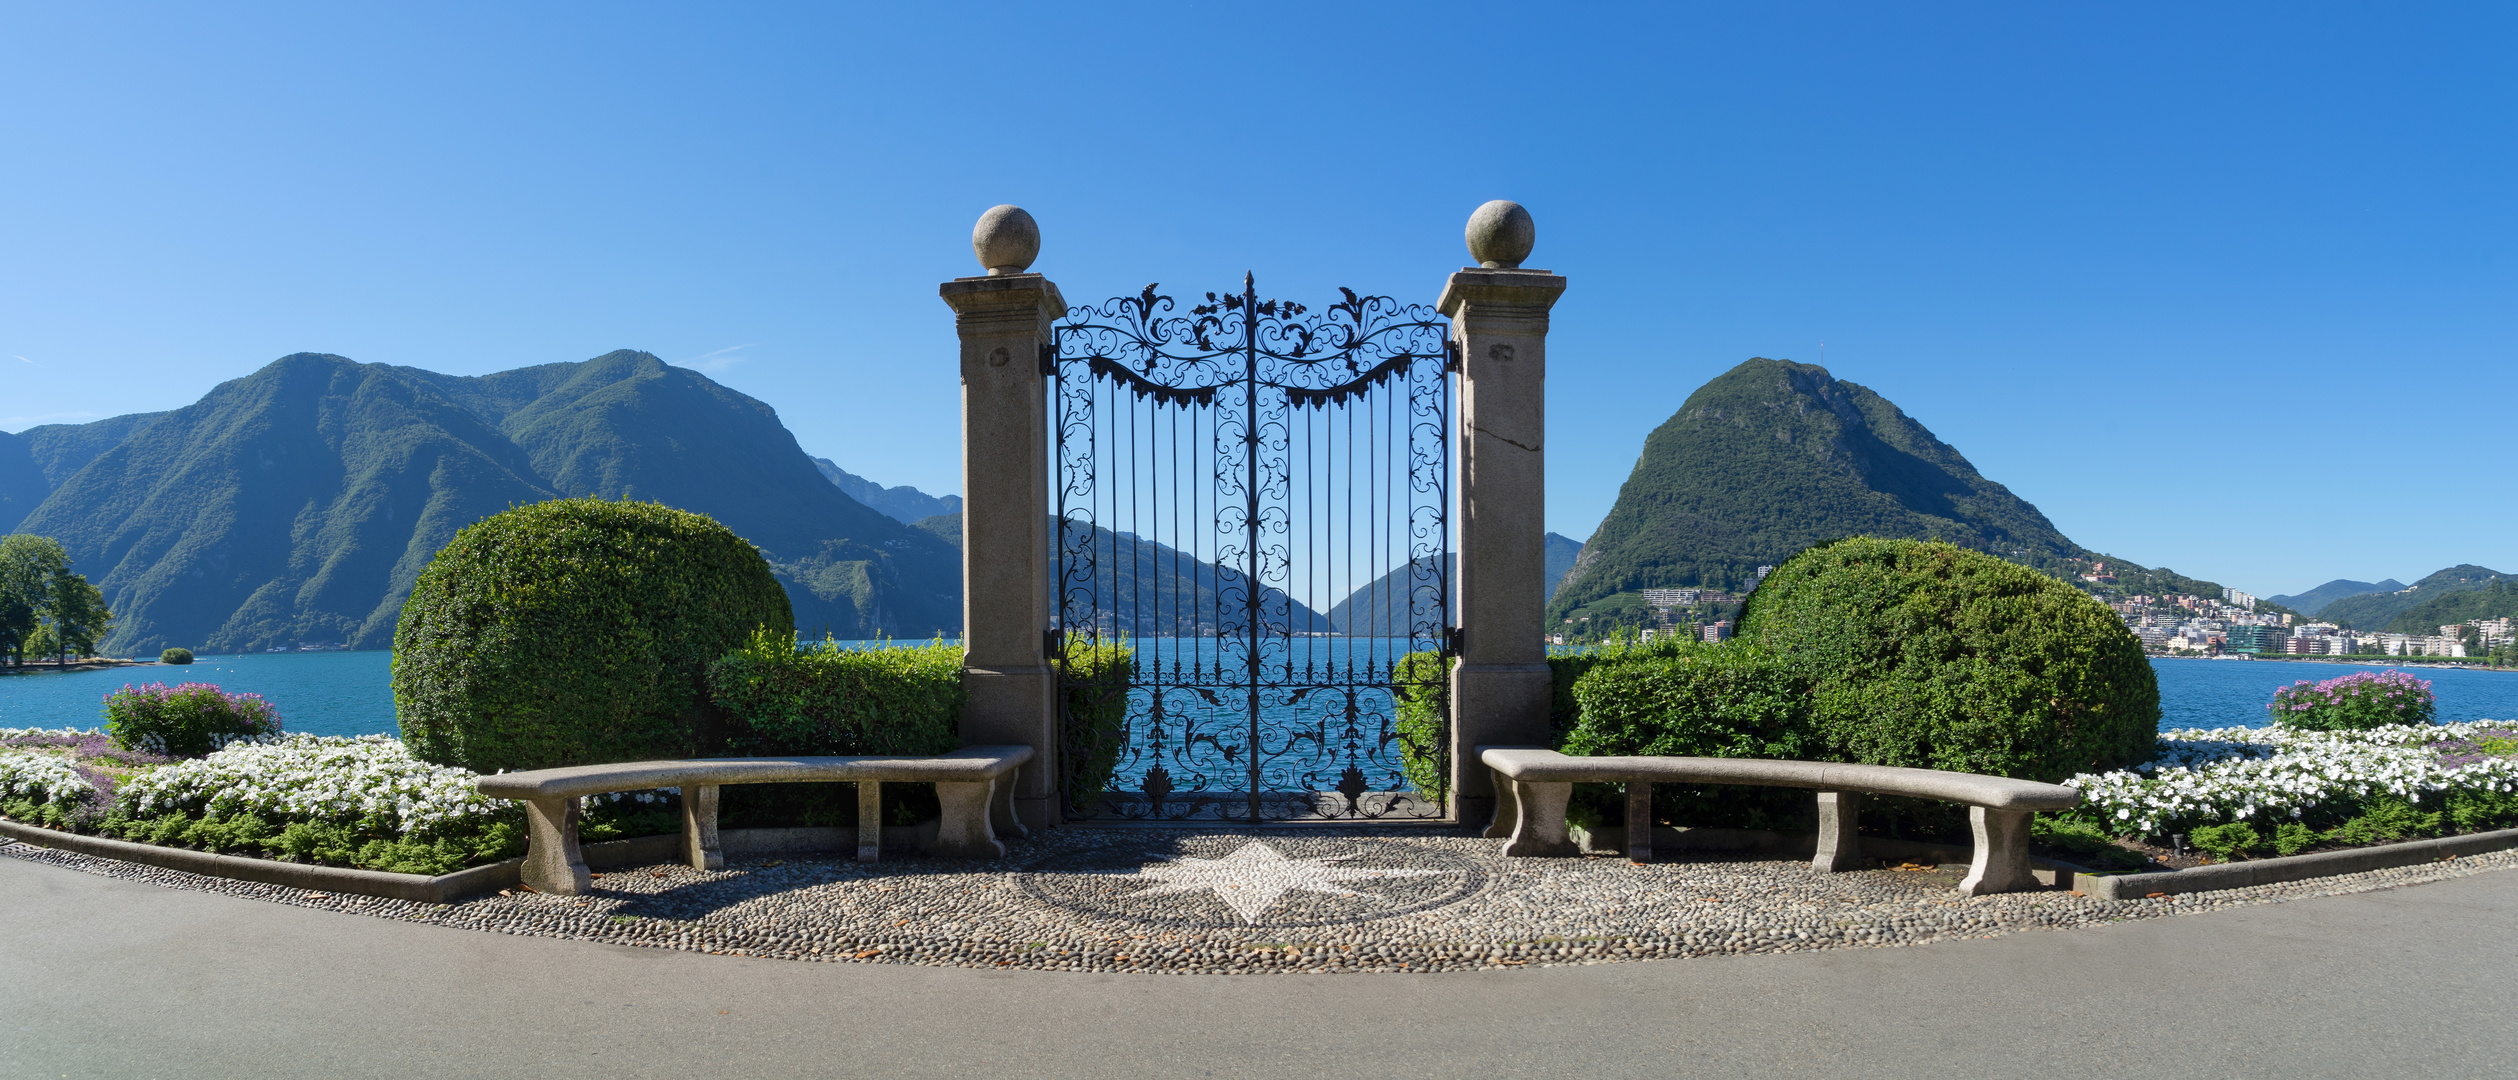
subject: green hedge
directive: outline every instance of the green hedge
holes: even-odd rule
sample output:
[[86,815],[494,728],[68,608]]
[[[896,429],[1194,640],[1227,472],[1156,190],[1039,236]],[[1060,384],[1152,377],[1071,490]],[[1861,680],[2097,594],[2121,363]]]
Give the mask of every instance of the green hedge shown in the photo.
[[1117,765],[1128,744],[1127,715],[1134,674],[1133,651],[1124,641],[1107,641],[1073,634],[1065,641],[1059,661],[1063,681],[1061,781],[1072,809],[1085,810],[1109,790]]
[[[1440,653],[1422,650],[1402,657],[1394,668],[1395,726],[1399,738],[1402,773],[1415,791],[1440,795],[1448,781],[1439,766],[1441,752],[1447,747],[1448,697],[1448,670],[1440,665]],[[1678,638],[1648,643],[1621,641],[1551,654],[1547,659],[1553,678],[1550,720],[1550,742],[1561,742],[1576,724],[1580,711],[1572,690],[1584,674],[1601,665],[1632,659],[1676,655],[1691,644]]]
[[707,678],[712,700],[725,711],[727,748],[741,755],[927,755],[947,753],[959,747],[959,721],[966,699],[962,678],[963,649],[939,639],[928,644],[849,650],[829,641],[800,648],[792,631],[763,629],[709,666]]
[[1807,549],[1778,568],[1743,605],[1741,641],[1767,650],[1810,682],[1815,758],[1960,771],[2056,782],[2076,774],[2128,767],[2151,758],[2159,715],[2157,682],[2138,641],[2103,604],[2063,582],[1999,559],[1944,543],[1857,537]]
[[1594,667],[1570,687],[1580,715],[1561,743],[1562,752],[1578,756],[1618,756],[1627,755],[1802,759],[1813,749],[1808,719],[1808,683],[1795,670],[1754,646],[1699,645],[1671,654],[1624,659]]
[[652,504],[569,498],[514,508],[461,530],[422,572],[397,626],[392,682],[402,737],[421,759],[486,772],[691,755],[714,750],[718,735],[703,684],[707,663],[744,644],[757,629],[792,627],[790,603],[757,548],[707,517]]

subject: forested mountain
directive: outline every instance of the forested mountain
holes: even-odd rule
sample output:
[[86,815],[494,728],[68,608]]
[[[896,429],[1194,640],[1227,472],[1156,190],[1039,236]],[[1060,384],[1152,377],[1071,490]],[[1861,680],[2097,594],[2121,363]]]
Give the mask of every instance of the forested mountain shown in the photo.
[[2437,633],[2440,626],[2473,621],[2518,616],[2518,579],[2505,575],[2496,575],[2478,587],[2439,592],[2420,603],[2396,615],[2384,629],[2389,632],[2428,635]]
[[1812,544],[1851,535],[1934,538],[2040,565],[2087,557],[2034,507],[1980,474],[1964,457],[1878,394],[1813,365],[1758,358],[1743,363],[1692,393],[1675,415],[1647,438],[1642,454],[1609,514],[1584,548],[1550,605],[1552,617],[1623,592],[1650,587],[1706,587],[1745,591],[1759,565],[1772,565]]
[[2392,578],[2375,583],[2336,579],[2300,594],[2268,597],[2270,601],[2303,613],[2314,613],[2335,601],[2352,596],[2376,592],[2392,592],[2404,589],[2404,584]]
[[1583,549],[1582,543],[1553,532],[1549,532],[1544,535],[1546,587],[1545,595],[1552,600],[1565,575],[1570,571]]
[[956,495],[930,496],[912,486],[887,487],[846,471],[827,458],[816,457],[811,459],[821,474],[851,498],[903,523],[916,524],[928,518],[940,515],[958,514],[962,508],[962,498]]
[[[2497,582],[2517,580],[2508,575],[2478,565],[2466,564],[2440,570],[2396,591],[2363,593],[2333,601],[2314,613],[2317,618],[2357,630],[2436,634],[2438,626],[2472,617],[2494,617],[2497,613],[2454,614],[2467,610],[2463,603],[2455,600],[2456,595],[2485,589]],[[2431,618],[2434,613],[2447,617]]]
[[1416,559],[1377,578],[1334,605],[1327,614],[1331,628],[1340,633],[1357,636],[1403,638],[1420,629],[1428,629],[1438,638],[1451,621],[1447,606],[1436,601],[1446,593],[1445,585],[1455,580],[1456,554],[1446,552],[1438,561],[1431,556]]
[[171,413],[115,419],[53,433],[31,428],[27,458],[48,475],[51,491],[17,529],[61,539],[117,615],[105,652],[143,652],[174,644],[222,651],[327,641],[368,649],[388,646],[401,603],[419,570],[459,527],[515,504],[571,495],[650,500],[710,515],[762,548],[789,592],[800,628],[858,638],[880,632],[915,637],[959,626],[959,561],[946,543],[858,504],[824,479],[767,405],[644,353],[623,351],[588,360],[465,378],[316,354],[293,354]]
[[77,425],[61,424],[36,426],[14,436],[0,432],[0,534],[11,532],[47,495],[83,467],[142,426],[166,414],[162,412],[129,414]]
[[1622,618],[1639,609],[1641,589],[1700,586],[1736,592],[1750,588],[1757,566],[1778,564],[1809,545],[1854,535],[1944,540],[2047,571],[2102,595],[2182,593],[2219,596],[2221,586],[2089,551],[2063,536],[2037,508],[1978,472],[1962,455],[1880,395],[1813,365],[1756,357],[1701,386],[1648,440],[1608,517],[1586,543],[1549,604],[1549,626],[1597,613]]
[[[1052,583],[1061,593],[1052,604],[1063,604],[1069,596],[1091,598],[1091,629],[1135,637],[1197,637],[1213,635],[1220,626],[1245,625],[1240,571],[1220,568],[1170,546],[1094,525],[1089,540],[1079,539],[1070,545],[1073,558],[1061,564],[1058,572],[1076,577]],[[1332,620],[1274,587],[1262,588],[1263,621],[1273,628],[1300,633],[1328,632]],[[922,519],[916,526],[958,548],[962,535],[962,516],[957,512]]]

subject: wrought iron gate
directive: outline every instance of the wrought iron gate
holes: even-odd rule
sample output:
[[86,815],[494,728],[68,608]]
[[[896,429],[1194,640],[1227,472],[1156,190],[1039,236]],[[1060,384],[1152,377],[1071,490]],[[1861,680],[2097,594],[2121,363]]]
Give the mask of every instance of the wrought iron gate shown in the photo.
[[1055,414],[1056,583],[1059,614],[1050,654],[1061,656],[1061,773],[1069,817],[1164,820],[1423,819],[1444,816],[1449,762],[1447,679],[1452,642],[1449,455],[1454,359],[1445,322],[1428,308],[1352,293],[1318,314],[1297,303],[1260,298],[1247,274],[1243,289],[1176,313],[1175,300],[1154,290],[1070,310],[1056,330],[1056,355],[1046,357]]

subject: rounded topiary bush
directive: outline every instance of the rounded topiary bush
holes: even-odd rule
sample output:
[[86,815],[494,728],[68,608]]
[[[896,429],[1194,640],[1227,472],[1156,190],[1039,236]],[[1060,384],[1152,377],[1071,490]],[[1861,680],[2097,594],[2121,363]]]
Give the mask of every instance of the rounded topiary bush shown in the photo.
[[422,572],[396,627],[392,682],[400,730],[415,756],[484,772],[693,755],[715,742],[704,678],[708,663],[745,644],[758,629],[792,630],[790,603],[758,549],[708,517],[653,504],[571,498],[517,507],[463,529]]
[[1739,638],[1771,652],[1811,681],[1811,731],[1833,760],[1953,770],[2056,782],[2080,772],[2128,767],[2152,758],[2159,711],[2157,682],[2138,641],[2106,606],[2062,581],[1994,557],[1942,543],[1857,537],[1807,549],[1781,566],[1745,601]]
[[194,654],[187,649],[179,647],[172,647],[162,651],[160,659],[161,664],[176,665],[187,665],[193,663],[195,659]]

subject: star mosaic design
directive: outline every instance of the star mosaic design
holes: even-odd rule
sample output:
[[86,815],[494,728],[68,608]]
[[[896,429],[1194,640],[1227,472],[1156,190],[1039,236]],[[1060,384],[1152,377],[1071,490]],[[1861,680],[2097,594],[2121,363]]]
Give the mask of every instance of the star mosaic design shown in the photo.
[[1163,883],[1125,896],[1126,900],[1212,891],[1248,924],[1255,924],[1262,913],[1279,902],[1289,891],[1304,891],[1339,897],[1369,897],[1343,886],[1342,882],[1426,876],[1457,873],[1449,870],[1369,869],[1329,865],[1360,857],[1360,853],[1290,860],[1264,842],[1252,841],[1223,858],[1211,859],[1187,856],[1136,871],[1135,876]]

